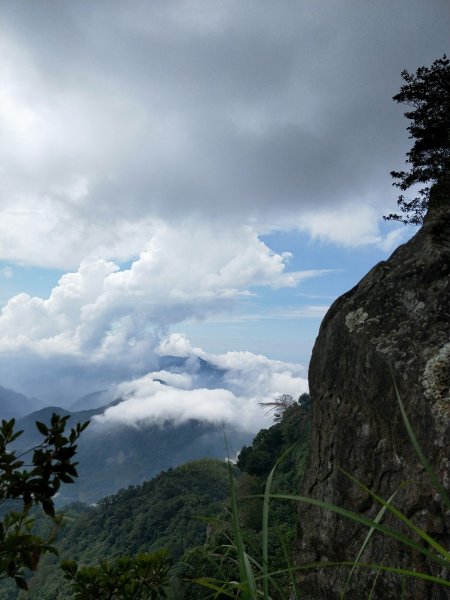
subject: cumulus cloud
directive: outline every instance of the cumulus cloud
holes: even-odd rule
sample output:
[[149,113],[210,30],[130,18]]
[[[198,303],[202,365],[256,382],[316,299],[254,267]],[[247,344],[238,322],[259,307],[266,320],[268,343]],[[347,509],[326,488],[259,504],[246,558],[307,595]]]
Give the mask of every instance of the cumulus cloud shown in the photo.
[[274,3],[269,0],[217,3],[202,0],[179,0],[168,3],[111,0],[95,2],[62,0],[56,9],[53,4],[5,4],[2,8],[0,119],[0,155],[2,179],[0,233],[0,259],[73,270],[88,255],[94,254],[107,260],[124,261],[138,254],[156,220],[216,222],[231,230],[243,221],[260,232],[292,226],[329,242],[350,245],[385,243],[375,222],[393,206],[389,171],[399,167],[408,144],[401,112],[389,99],[399,86],[399,71],[429,62],[448,49],[448,7],[445,0],[432,0],[433,9],[419,0],[367,3],[325,1],[313,7],[309,2]]
[[[57,3],[3,3],[0,42],[0,176],[0,259],[10,264],[55,267],[67,272],[46,298],[17,294],[4,307],[0,316],[0,381],[28,393],[59,400],[59,394],[79,394],[161,370],[155,351],[173,324],[229,315],[237,299],[254,292],[254,286],[292,287],[320,271],[289,271],[289,255],[271,251],[257,236],[274,231],[297,230],[316,240],[342,246],[377,246],[386,249],[400,239],[401,227],[386,234],[378,225],[379,216],[392,210],[390,170],[400,168],[408,143],[402,111],[390,99],[400,86],[399,72],[429,63],[448,49],[448,1],[408,0],[361,3],[346,1],[305,2],[176,0],[172,2],[62,0]],[[239,396],[238,379],[229,374],[226,391]],[[320,315],[325,310],[322,306],[302,308],[303,314]],[[275,388],[284,376],[282,370],[265,382]],[[184,340],[164,341],[181,354]],[[175,388],[187,394],[189,381]],[[192,357],[201,359],[201,352],[193,348]],[[264,359],[253,360],[264,370]]]
[[185,335],[180,333],[173,333],[168,337],[161,341],[157,349],[158,354],[162,356],[187,357],[192,356],[196,356],[204,358],[206,355],[201,348],[193,347]]
[[[182,366],[188,370],[180,374],[167,371],[153,372],[139,378],[119,384],[115,389],[115,395],[125,399],[120,404],[107,408],[101,416],[95,418],[95,422],[99,427],[114,424],[124,424],[137,426],[150,423],[162,423],[169,421],[179,424],[194,419],[218,424],[223,423],[253,432],[270,423],[265,411],[258,403],[272,400],[285,392],[295,398],[308,390],[305,370],[301,365],[276,361],[248,352],[230,352],[223,354],[209,354],[199,348],[194,348],[183,334],[177,333],[162,341],[158,352],[178,352],[178,356],[201,358],[204,362],[195,370],[193,363]],[[204,369],[218,369],[216,387],[209,389],[198,385]]]
[[298,228],[308,232],[312,239],[333,243],[340,246],[352,248],[367,245],[375,245],[387,252],[393,250],[406,233],[404,227],[395,229],[387,233],[381,233],[377,219],[378,209],[373,205],[362,203],[356,206],[351,203],[325,209],[305,212],[297,224]]
[[[117,372],[122,376],[141,373],[157,362],[155,349],[170,326],[191,319],[200,319],[232,310],[236,299],[250,292],[252,286],[293,287],[310,273],[289,271],[286,263],[288,256],[271,251],[248,226],[237,228],[232,232],[199,227],[193,231],[160,224],[147,245],[130,267],[121,269],[114,262],[92,257],[84,260],[77,271],[63,275],[47,299],[32,297],[23,293],[12,297],[0,313],[0,353],[5,357],[14,355],[17,359],[16,376],[28,377],[19,366],[22,360],[29,366],[31,356],[39,357],[39,369],[46,360],[54,365],[53,380],[58,377],[57,366],[60,359],[66,372],[70,359],[76,365],[106,369],[110,376],[113,365],[121,365]],[[160,344],[160,350],[173,350],[173,354],[185,356],[188,351],[192,353],[184,339],[173,338]],[[27,384],[22,380],[21,390]]]

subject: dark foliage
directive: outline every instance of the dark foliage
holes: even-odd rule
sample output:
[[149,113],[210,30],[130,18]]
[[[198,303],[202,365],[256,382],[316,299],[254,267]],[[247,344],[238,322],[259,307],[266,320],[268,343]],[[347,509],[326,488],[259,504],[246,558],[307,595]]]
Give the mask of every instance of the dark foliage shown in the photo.
[[[43,440],[28,452],[18,455],[16,451],[11,450],[11,444],[21,436],[21,431],[14,431],[15,420],[2,420],[0,431],[0,505],[9,506],[0,523],[0,578],[13,578],[18,587],[27,590],[27,585],[24,575],[26,569],[34,571],[37,567],[42,554],[56,551],[50,544],[52,537],[45,539],[33,533],[33,519],[30,514],[33,505],[41,507],[46,514],[57,522],[54,504],[54,497],[60,488],[61,483],[72,483],[77,476],[76,465],[73,461],[77,447],[76,443],[82,431],[87,427],[88,423],[78,424],[71,430],[69,436],[65,435],[66,418],[53,413],[49,426],[37,421],[36,426]],[[32,453],[31,462],[26,464],[25,459]]]
[[[244,447],[238,457],[238,464],[241,474],[237,476],[235,487],[238,503],[241,531],[245,547],[254,560],[262,565],[262,497],[267,477],[274,465],[279,461],[272,483],[272,492],[291,492],[297,488],[304,471],[308,453],[310,431],[311,401],[308,394],[302,394],[297,401],[287,394],[266,405],[273,412],[276,423],[268,429],[261,430],[254,438],[251,446]],[[234,534],[230,514],[225,513],[222,518],[211,523],[210,534],[206,543],[185,553],[172,586],[174,598],[186,600],[207,600],[213,597],[211,590],[195,581],[209,579],[219,582],[239,581],[239,571],[233,546]],[[290,555],[295,537],[297,513],[290,503],[280,501],[270,503],[269,542],[269,567],[272,572],[280,571],[270,592],[271,600],[280,600],[280,589],[289,589],[290,584],[288,576],[283,571],[286,567],[286,555]],[[230,597],[228,592],[218,593],[217,599]]]
[[[410,138],[415,140],[412,148],[407,154],[407,162],[410,166],[409,171],[392,171],[391,175],[396,181],[394,185],[404,191],[413,186],[425,184],[434,184],[449,176],[450,170],[450,60],[444,55],[429,67],[421,66],[413,75],[405,69],[401,74],[405,83],[393,98],[396,102],[409,105],[413,109],[408,111],[404,115],[412,121],[408,128]],[[401,214],[391,214],[384,219],[389,220],[396,220],[404,223],[421,224],[429,206],[430,186],[420,187],[415,198],[409,199],[401,194],[397,201]]]
[[243,447],[238,457],[237,465],[239,469],[249,474],[263,477],[267,475],[274,466],[283,443],[281,425],[277,424],[270,428],[261,430],[254,439],[250,447]]
[[[137,592],[138,571],[128,578],[124,564],[132,574],[139,556],[148,556],[165,548],[172,557],[173,566],[169,574],[167,600],[205,600],[211,597],[211,591],[195,582],[196,578],[209,577],[224,581],[232,581],[239,577],[232,548],[233,529],[229,512],[230,506],[228,468],[226,462],[210,459],[192,462],[164,472],[141,486],[132,486],[102,500],[97,505],[89,506],[78,503],[67,506],[55,545],[63,561],[66,578],[59,567],[59,561],[52,554],[44,557],[36,574],[28,581],[30,589],[27,600],[68,600],[74,598],[131,598],[118,585],[130,585],[130,594]],[[260,496],[268,473],[279,458],[283,457],[277,468],[272,487],[274,491],[292,492],[303,472],[308,450],[310,402],[308,396],[302,395],[298,401],[284,395],[277,405],[276,424],[258,433],[247,451],[247,462],[243,450],[240,455],[242,471],[233,468],[244,540],[250,554],[260,561],[262,501]],[[281,569],[286,566],[283,547],[289,551],[295,535],[296,512],[289,503],[271,502],[269,555],[271,570]],[[0,600],[16,600],[23,597],[10,586],[1,586]],[[39,517],[35,523],[39,533],[45,533],[44,520]],[[279,595],[273,590],[272,599],[278,600]],[[284,579],[280,574],[280,583],[284,586]],[[219,594],[218,600],[227,596]],[[163,594],[163,587],[157,592]]]
[[311,402],[309,394],[302,394],[297,401],[292,396],[284,394],[272,402],[264,403],[260,405],[268,407],[268,412],[273,413],[275,424],[268,429],[260,430],[253,440],[252,445],[248,447],[244,446],[238,456],[237,465],[241,471],[251,475],[266,477],[282,453],[288,449],[290,445],[297,443],[302,439],[302,432],[309,424],[311,413]]
[[[136,561],[139,556],[147,556],[166,548],[174,561],[180,560],[186,550],[206,543],[208,526],[204,519],[216,517],[223,512],[229,491],[227,466],[225,462],[212,459],[191,462],[164,472],[140,486],[132,486],[102,500],[95,506],[87,506],[80,503],[75,503],[64,508],[64,517],[55,545],[62,560],[76,561],[68,564],[77,566],[77,572],[86,584],[90,581],[101,582],[106,573],[120,571],[124,561]],[[53,556],[47,556],[42,562],[39,569],[29,582],[29,600],[68,600],[73,598],[72,584],[65,579],[59,567],[59,561]],[[13,591],[2,587],[0,593],[0,600],[14,600],[18,597]],[[169,595],[172,600],[184,597]]]
[[159,551],[154,553],[146,553],[131,557],[123,557],[111,562],[103,561],[99,566],[79,567],[76,561],[71,560],[63,561],[62,566],[65,576],[72,584],[73,600],[159,600],[167,598],[166,592],[169,582],[170,559],[165,551]]

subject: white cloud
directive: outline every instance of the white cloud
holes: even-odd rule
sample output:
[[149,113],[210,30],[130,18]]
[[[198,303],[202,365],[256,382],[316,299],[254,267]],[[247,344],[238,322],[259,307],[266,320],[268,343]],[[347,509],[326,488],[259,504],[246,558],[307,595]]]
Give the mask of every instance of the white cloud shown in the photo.
[[227,371],[225,378],[228,386],[239,394],[252,392],[253,397],[261,397],[261,401],[285,393],[295,396],[307,390],[307,383],[304,368],[299,365],[272,360],[260,355],[256,355],[250,352],[228,352],[222,355],[211,355],[211,361],[219,367]]
[[[77,271],[63,275],[47,299],[32,297],[23,293],[11,298],[0,312],[0,353],[4,356],[16,356],[18,373],[24,374],[19,365],[34,355],[50,362],[57,357],[64,358],[65,373],[68,359],[92,369],[96,364],[99,369],[121,364],[120,375],[128,369],[130,374],[144,371],[156,363],[155,350],[169,327],[189,319],[201,320],[210,315],[221,314],[233,308],[235,301],[252,286],[293,287],[304,277],[303,273],[287,271],[285,255],[273,253],[249,227],[236,228],[232,233],[199,226],[195,229],[160,225],[154,229],[152,239],[129,268],[121,269],[111,261],[92,257],[84,260]],[[160,352],[172,350],[175,355],[195,354],[198,349],[189,349],[184,339],[171,338],[160,346]]]
[[[106,409],[102,416],[94,418],[98,426],[102,425],[124,423],[138,426],[148,422],[161,424],[168,420],[180,424],[192,418],[208,422],[229,424],[245,430],[254,432],[270,423],[265,410],[259,403],[272,400],[285,392],[296,398],[308,389],[304,368],[300,365],[271,360],[263,356],[247,352],[229,352],[225,354],[209,354],[198,348],[193,348],[185,336],[178,333],[172,335],[161,343],[160,348],[172,355],[172,351],[185,351],[184,356],[196,356],[202,358],[210,367],[220,369],[216,388],[208,389],[199,386],[195,373],[171,373],[167,371],[154,372],[139,378],[119,384],[115,389],[115,395],[126,399],[122,403]],[[163,380],[167,385],[163,385],[158,380]]]
[[169,354],[175,348],[184,348],[186,352],[185,356],[197,356],[225,372],[223,379],[227,387],[238,395],[250,395],[254,397],[274,396],[285,393],[295,396],[308,390],[304,367],[298,364],[270,359],[262,355],[249,352],[231,351],[221,354],[207,353],[201,349],[193,347],[183,334],[175,333],[170,336],[160,344],[159,350],[162,355]]
[[[389,171],[401,166],[408,143],[402,111],[390,99],[400,85],[400,70],[428,63],[445,51],[448,41],[446,2],[439,0],[433,12],[421,0],[400,0],[395,12],[388,0],[371,3],[327,0],[314,6],[304,2],[275,3],[270,0],[216,3],[205,0],[176,0],[170,3],[110,0],[106,3],[62,0],[57,9],[50,3],[3,3],[0,43],[0,178],[0,259],[12,265],[36,265],[74,271],[64,276],[47,299],[20,294],[11,299],[0,315],[1,382],[11,381],[12,372],[24,391],[38,394],[45,376],[70,390],[93,384],[102,367],[101,385],[156,369],[155,349],[173,324],[226,315],[237,298],[250,292],[251,286],[292,287],[318,271],[290,272],[289,255],[272,251],[257,238],[260,233],[295,229],[324,242],[342,246],[376,245],[386,249],[400,239],[400,228],[383,235],[378,219],[395,205]],[[290,316],[318,316],[324,307],[307,307]],[[169,342],[181,353],[183,340]],[[133,261],[129,269],[118,266]]]
[[397,228],[383,236],[378,243],[378,246],[383,250],[387,252],[394,250],[398,246],[401,241],[405,242],[410,235],[410,231],[405,231],[404,226],[400,226],[402,227]]
[[180,357],[195,356],[203,357],[204,355],[202,349],[193,347],[185,335],[178,333],[172,333],[169,337],[162,340],[157,349],[158,354],[168,356]]
[[383,235],[379,226],[379,208],[365,203],[356,204],[348,203],[333,208],[329,207],[325,210],[318,209],[313,212],[305,212],[299,219],[297,223],[298,228],[308,232],[313,239],[346,247],[354,247],[372,245],[376,246],[386,251],[392,250],[405,233],[404,226],[398,226],[392,231]]
[[[73,270],[88,254],[121,262],[133,258],[147,241],[155,220],[210,224],[231,230],[245,222],[259,232],[296,227],[312,236],[339,245],[388,244],[377,225],[381,215],[395,206],[388,171],[401,166],[407,142],[403,117],[390,98],[399,85],[399,73],[405,66],[414,68],[444,52],[448,35],[439,5],[431,12],[417,0],[403,0],[395,12],[386,0],[368,6],[326,1],[316,10],[301,2],[284,4],[262,1],[217,3],[176,1],[170,5],[130,0],[126,7],[112,0],[109,4],[61,1],[56,12],[49,6],[4,6],[2,12],[0,118],[0,168],[2,179],[0,210],[0,259]],[[240,258],[226,266],[229,275],[241,274]]]
[[245,313],[236,315],[213,317],[209,318],[207,322],[220,323],[235,323],[252,321],[275,320],[281,320],[312,319],[321,319],[326,313],[330,305],[307,305],[299,307],[285,307],[268,309],[264,311]]
[[[159,385],[155,388],[154,383],[144,378],[126,385],[119,386],[118,391],[128,391],[132,397],[120,404],[107,409],[103,415],[95,418],[95,422],[102,424],[118,423],[123,424],[136,425],[147,423],[162,423],[170,421],[177,425],[185,422],[190,419],[195,419],[218,424],[222,422],[229,423],[233,421],[233,416],[239,408],[249,416],[248,406],[239,406],[239,400],[229,391],[222,389],[205,389],[185,390]],[[246,426],[251,425],[250,424],[246,419]]]
[[[75,80],[62,81],[57,86],[39,66],[30,48],[2,31],[0,76],[2,80],[0,95],[0,160],[2,179],[0,234],[1,238],[0,258],[29,264],[72,269],[89,254],[125,261],[139,252],[147,238],[150,220],[145,211],[126,217],[124,209],[116,216],[109,211],[110,199],[100,197],[97,187],[100,182],[114,184],[124,164],[124,159],[131,146],[139,142],[136,137],[143,128],[146,117],[130,95],[122,94],[117,90],[108,98],[108,89],[99,85],[101,77],[84,87]],[[122,206],[129,208],[129,203],[121,199]]]
[[164,382],[162,383],[180,389],[185,389],[187,390],[192,389],[193,385],[192,377],[189,373],[185,372],[181,373],[168,371],[163,369],[159,371],[155,371],[148,374],[147,378],[149,381]]

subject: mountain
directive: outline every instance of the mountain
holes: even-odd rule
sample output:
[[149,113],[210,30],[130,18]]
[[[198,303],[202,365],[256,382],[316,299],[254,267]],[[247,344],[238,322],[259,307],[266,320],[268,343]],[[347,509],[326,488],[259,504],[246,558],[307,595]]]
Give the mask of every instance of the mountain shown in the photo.
[[[15,444],[22,453],[40,443],[42,439],[34,424],[38,421],[49,423],[52,413],[69,416],[68,427],[73,426],[78,422],[92,421],[80,439],[77,454],[79,478],[74,485],[62,486],[58,501],[61,505],[77,500],[90,504],[123,488],[141,483],[153,477],[163,470],[175,467],[187,461],[204,458],[225,458],[227,454],[226,444],[230,456],[234,456],[239,449],[251,440],[251,434],[229,425],[224,433],[223,426],[193,419],[176,426],[171,422],[130,424],[101,422],[94,417],[102,414],[107,406],[121,404],[122,398],[115,398],[114,391],[100,390],[81,397],[68,408],[50,406],[28,414],[19,419],[17,427],[25,431]],[[192,387],[196,389],[213,389],[224,386],[225,371],[198,357],[162,356],[159,363],[159,372],[155,372],[155,380],[166,386],[164,379],[168,373],[189,375]]]
[[0,386],[0,418],[4,419],[19,418],[44,406],[43,402],[35,398],[29,398],[26,396],[13,390]]
[[[167,382],[164,379],[164,372],[179,374],[186,374],[190,376],[194,387],[200,388],[213,389],[223,386],[223,378],[226,373],[226,370],[219,368],[199,357],[193,356],[180,357],[174,356],[160,356],[158,363],[158,368],[161,372],[159,377],[155,377],[153,380],[167,386]],[[104,390],[94,391],[79,398],[67,407],[71,412],[75,412],[100,408],[110,404],[115,398],[115,394],[113,390],[102,389]],[[37,409],[34,406],[32,410]]]
[[102,390],[96,391],[83,396],[70,405],[69,408],[70,411],[75,412],[85,410],[89,410],[98,408],[106,406],[112,399],[111,394],[108,390]]
[[[94,420],[80,438],[77,454],[79,479],[73,484],[62,486],[58,501],[62,505],[76,500],[91,504],[97,502],[100,498],[114,493],[123,488],[141,483],[152,478],[163,470],[169,469],[191,460],[203,458],[215,458],[224,459],[227,455],[223,426],[192,420],[177,426],[171,423],[142,425],[138,427],[120,424],[103,426]],[[92,419],[103,412],[103,408],[74,412],[58,407],[48,407],[18,420],[17,427],[24,430],[24,434],[16,441],[16,446],[22,451],[33,447],[42,439],[34,424],[37,421],[48,423],[53,412],[69,416],[69,426]],[[245,444],[251,440],[252,435],[230,427],[225,432],[231,457]]]
[[[239,509],[242,533],[251,556],[261,565],[263,501],[261,497],[267,477],[277,462],[271,485],[273,492],[293,492],[301,480],[308,452],[311,404],[305,394],[298,403],[293,401],[283,406],[278,422],[257,434],[250,445],[241,449],[236,467],[231,467],[223,460],[205,459],[193,461],[160,473],[151,480],[102,499],[94,506],[76,503],[63,507],[64,519],[54,543],[60,556],[46,555],[29,582],[29,600],[68,600],[74,596],[58,565],[60,559],[76,559],[80,565],[97,565],[103,560],[114,561],[117,557],[166,548],[173,563],[167,600],[206,600],[211,597],[211,590],[191,581],[196,578],[217,577],[237,581],[239,574],[233,555],[226,559],[227,549],[233,541],[232,525],[230,521],[230,490],[234,489]],[[276,589],[290,589],[290,579],[285,573],[286,559],[296,528],[296,511],[291,504],[273,500],[270,505],[268,558],[272,571],[280,571],[270,597],[274,600],[285,598]],[[0,600],[18,600],[23,597],[10,580],[0,583]],[[35,533],[45,536],[49,533],[49,519],[36,511]],[[40,411],[40,417],[46,416],[46,411]],[[234,483],[230,488],[230,473]]]
[[215,366],[201,358],[196,356],[185,357],[167,356],[161,356],[159,359],[159,368],[163,371],[168,371],[172,373],[185,373],[191,375],[195,380],[196,387],[202,388],[213,389],[221,386],[226,370],[220,368]]

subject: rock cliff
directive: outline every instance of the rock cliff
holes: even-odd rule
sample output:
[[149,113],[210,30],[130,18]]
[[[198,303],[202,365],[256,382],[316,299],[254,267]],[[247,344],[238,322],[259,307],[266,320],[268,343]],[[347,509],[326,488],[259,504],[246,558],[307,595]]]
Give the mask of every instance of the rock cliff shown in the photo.
[[[418,525],[446,547],[450,549],[450,529],[449,516],[419,462],[407,435],[394,392],[391,368],[412,425],[424,452],[447,490],[450,485],[450,188],[447,182],[433,189],[428,214],[422,227],[409,242],[399,247],[387,261],[379,263],[351,290],[334,302],[323,321],[314,347],[309,374],[310,391],[313,404],[313,430],[309,465],[301,490],[303,494],[330,502],[373,518],[381,507],[353,483],[338,469],[345,469],[386,500],[404,482],[409,482],[398,492],[394,504]],[[327,511],[302,505],[299,514],[299,544],[297,562],[354,560],[368,530]],[[439,565],[432,570],[419,553],[375,533],[362,561],[430,572],[448,577]],[[405,580],[402,597],[402,578],[383,573],[377,577],[373,599],[386,600],[404,598],[431,600],[448,598],[448,590],[416,580]],[[301,579],[302,598],[319,600],[338,599],[349,569],[330,567],[319,571],[309,571]],[[354,575],[346,599],[368,598],[376,573],[360,568]],[[395,519],[388,516],[383,522],[398,529]]]

